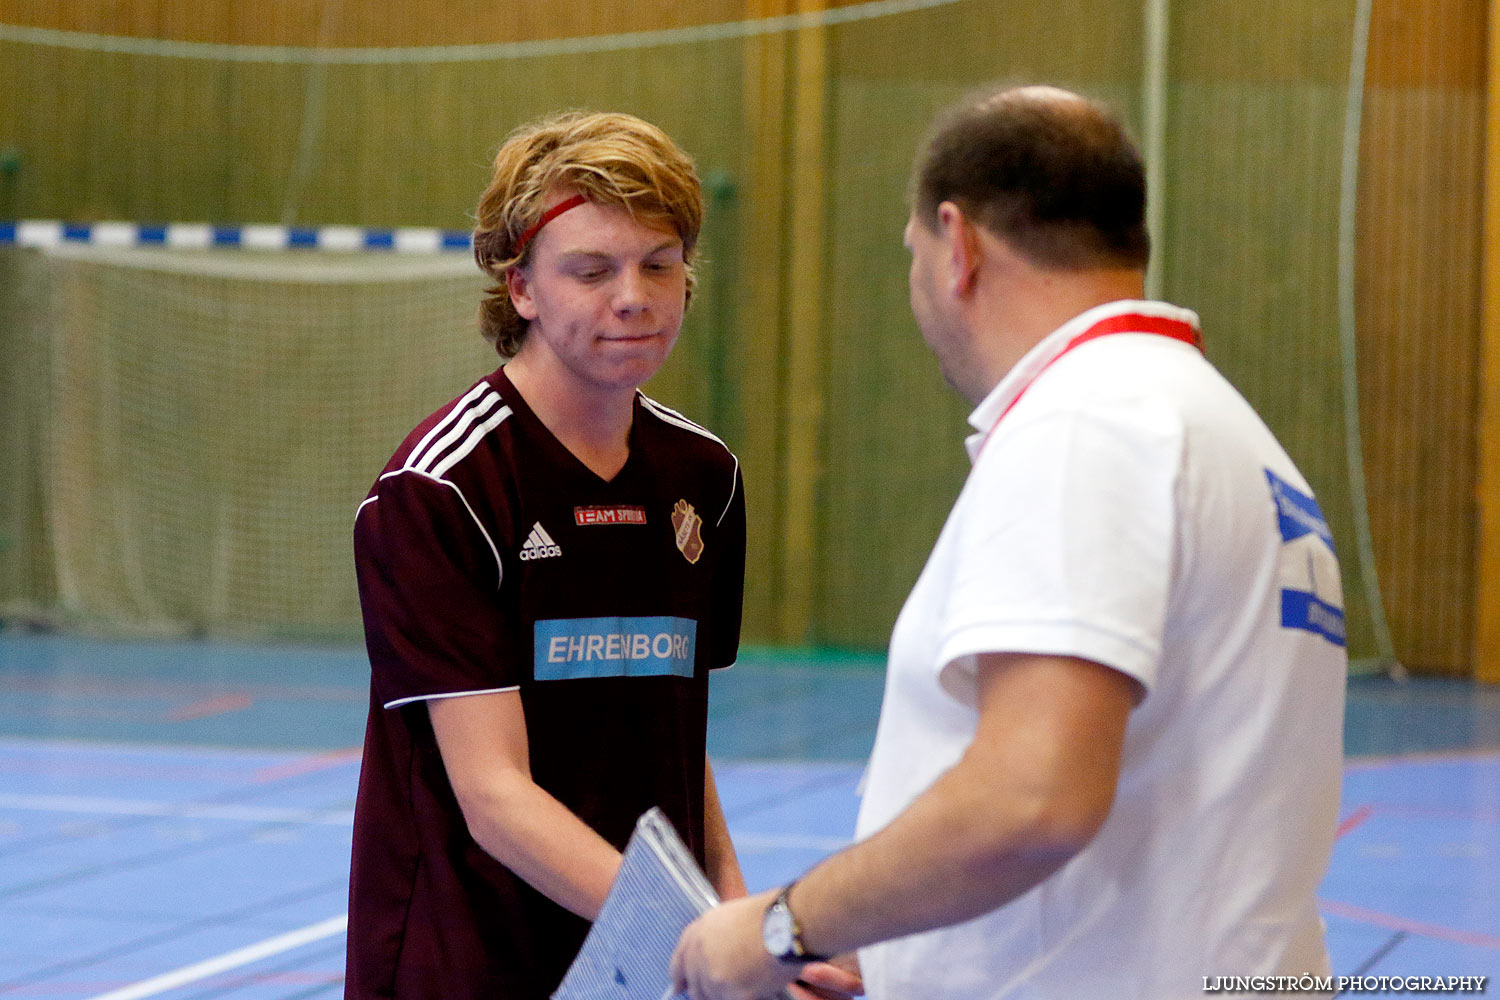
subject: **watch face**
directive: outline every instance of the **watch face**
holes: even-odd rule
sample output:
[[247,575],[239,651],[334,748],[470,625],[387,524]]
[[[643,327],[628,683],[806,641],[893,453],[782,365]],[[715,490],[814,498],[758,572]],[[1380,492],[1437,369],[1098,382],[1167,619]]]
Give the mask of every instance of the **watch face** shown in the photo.
[[764,946],[770,954],[779,959],[784,959],[794,954],[794,932],[792,914],[784,905],[776,904],[767,910],[763,919],[762,933]]

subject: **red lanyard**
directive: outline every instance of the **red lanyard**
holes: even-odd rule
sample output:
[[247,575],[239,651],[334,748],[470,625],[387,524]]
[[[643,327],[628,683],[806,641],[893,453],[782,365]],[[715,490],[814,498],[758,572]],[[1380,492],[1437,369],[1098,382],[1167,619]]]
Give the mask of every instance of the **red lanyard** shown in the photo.
[[1020,400],[1025,393],[1048,368],[1066,354],[1086,342],[1105,336],[1123,333],[1143,333],[1163,336],[1189,344],[1202,351],[1201,334],[1192,324],[1178,320],[1137,313],[1126,313],[1104,318],[1070,340],[1062,350],[1043,365],[1018,391],[992,425],[980,447],[981,451],[1000,422]]

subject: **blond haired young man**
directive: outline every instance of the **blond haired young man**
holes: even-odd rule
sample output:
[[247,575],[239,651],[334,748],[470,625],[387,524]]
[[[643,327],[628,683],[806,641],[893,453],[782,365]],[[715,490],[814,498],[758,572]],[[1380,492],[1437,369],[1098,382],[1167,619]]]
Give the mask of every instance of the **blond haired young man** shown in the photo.
[[744,887],[705,757],[707,672],[732,664],[738,647],[744,562],[744,506],[738,461],[716,436],[637,390],[663,364],[678,336],[692,282],[691,264],[704,209],[692,161],[658,128],[628,115],[569,113],[522,126],[502,146],[477,213],[473,247],[481,268],[496,281],[481,309],[480,328],[507,362],[417,425],[388,463],[355,518],[356,563],[372,674],[370,713],[354,825],[346,997],[542,1000],[556,987],[608,891],[636,817],[653,805],[664,809],[724,897],[743,896]]

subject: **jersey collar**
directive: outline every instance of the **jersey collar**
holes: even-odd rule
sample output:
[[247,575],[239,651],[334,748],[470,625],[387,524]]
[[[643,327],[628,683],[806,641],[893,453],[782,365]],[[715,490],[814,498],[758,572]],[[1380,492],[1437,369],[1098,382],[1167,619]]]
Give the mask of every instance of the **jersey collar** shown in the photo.
[[1009,406],[1045,369],[1065,351],[1072,339],[1095,324],[1112,316],[1133,313],[1167,318],[1199,326],[1198,316],[1191,311],[1162,302],[1137,300],[1119,300],[1094,307],[1074,317],[1046,336],[1021,358],[969,415],[968,422],[977,432],[965,438],[965,447],[972,463],[975,459],[986,438]]

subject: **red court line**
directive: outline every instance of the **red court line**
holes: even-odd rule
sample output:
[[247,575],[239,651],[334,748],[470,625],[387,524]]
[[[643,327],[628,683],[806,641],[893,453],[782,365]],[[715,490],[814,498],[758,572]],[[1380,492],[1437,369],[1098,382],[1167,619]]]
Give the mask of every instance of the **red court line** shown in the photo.
[[247,709],[253,705],[254,700],[250,695],[243,693],[233,693],[197,701],[174,709],[167,713],[166,718],[172,722],[181,722],[213,717]]
[[1336,832],[1336,838],[1341,838],[1362,824],[1374,815],[1375,811],[1371,805],[1362,805],[1353,812],[1340,823]]
[[1324,913],[1380,927],[1460,944],[1500,951],[1500,937],[1477,932],[1465,931],[1412,920],[1331,900],[1319,899],[1319,906]]
[[314,754],[287,762],[262,768],[253,773],[252,780],[263,783],[306,774],[343,765],[360,759],[363,751],[359,746],[345,749]]

